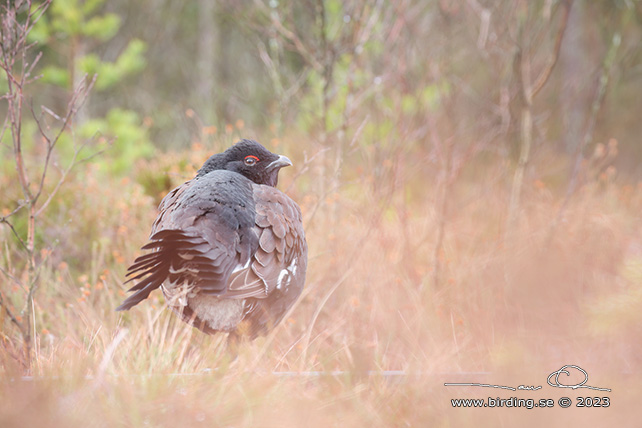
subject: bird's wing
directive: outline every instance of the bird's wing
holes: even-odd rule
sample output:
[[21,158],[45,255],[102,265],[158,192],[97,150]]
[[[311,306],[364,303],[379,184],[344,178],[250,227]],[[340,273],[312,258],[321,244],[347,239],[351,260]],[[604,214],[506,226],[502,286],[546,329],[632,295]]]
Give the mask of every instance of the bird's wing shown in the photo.
[[153,225],[150,241],[143,249],[152,249],[151,253],[138,257],[126,274],[139,282],[128,291],[136,291],[116,310],[127,310],[148,297],[151,292],[165,283],[167,287],[180,286],[185,283],[196,286],[203,293],[224,296],[227,292],[227,286],[230,275],[248,265],[251,256],[260,245],[255,230],[255,212],[251,182],[240,175],[229,171],[213,171],[201,177],[191,180],[169,193],[161,203],[159,215]]
[[263,185],[253,184],[253,194],[256,212],[255,225],[255,230],[258,237],[258,247],[251,258],[247,266],[232,273],[226,296],[237,298],[251,298],[264,299],[271,295],[276,288],[284,292],[290,287],[297,287],[302,289],[304,280],[307,261],[307,247],[303,229],[301,212],[297,204],[285,194],[273,187]]

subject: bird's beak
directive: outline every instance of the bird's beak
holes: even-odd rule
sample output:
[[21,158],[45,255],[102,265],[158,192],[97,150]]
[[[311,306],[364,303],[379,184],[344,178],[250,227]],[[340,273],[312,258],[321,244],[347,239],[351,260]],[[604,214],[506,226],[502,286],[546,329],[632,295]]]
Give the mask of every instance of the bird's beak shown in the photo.
[[292,166],[292,163],[289,158],[285,157],[287,156],[280,155],[278,159],[269,164],[268,165],[268,169],[276,169],[288,166]]

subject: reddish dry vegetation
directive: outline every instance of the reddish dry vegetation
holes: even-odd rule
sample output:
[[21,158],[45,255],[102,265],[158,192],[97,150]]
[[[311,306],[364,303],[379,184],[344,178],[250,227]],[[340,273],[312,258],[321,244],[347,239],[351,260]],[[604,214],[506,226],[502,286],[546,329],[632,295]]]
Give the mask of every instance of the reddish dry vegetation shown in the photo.
[[[346,160],[342,185],[321,195],[316,187],[323,173],[311,167],[299,175],[305,163],[302,149],[284,140],[277,148],[293,158],[296,168],[283,171],[280,186],[302,205],[310,250],[309,274],[305,294],[288,318],[270,335],[241,348],[238,358],[231,362],[222,336],[209,337],[180,322],[164,306],[160,292],[126,314],[113,312],[124,295],[123,274],[147,236],[157,200],[166,189],[188,178],[209,153],[199,145],[189,152],[165,154],[138,164],[133,178],[113,180],[90,165],[71,178],[42,227],[43,238],[59,241],[51,250],[41,252],[40,288],[34,304],[35,341],[31,379],[23,379],[25,362],[19,333],[6,316],[2,320],[0,424],[4,426],[195,426],[415,426],[489,424],[540,426],[553,421],[623,424],[633,421],[641,367],[642,241],[639,218],[642,207],[642,185],[631,185],[611,171],[592,173],[588,164],[583,166],[580,186],[564,206],[565,187],[558,184],[568,161],[553,154],[537,166],[542,175],[526,175],[517,223],[507,234],[506,217],[512,176],[500,160],[470,161],[448,190],[445,212],[438,209],[442,185],[420,155],[398,156],[374,170],[365,151]],[[604,395],[611,397],[611,408],[465,410],[452,408],[450,398],[516,397],[533,399]],[[578,364],[590,374],[589,385],[611,388],[612,392],[554,389],[545,384],[548,374],[567,364]],[[542,390],[517,392],[444,386],[443,382],[471,382],[504,385],[543,385]],[[1,187],[12,188],[5,175]],[[435,246],[443,226],[441,247]],[[149,184],[168,181],[157,189]]]
[[[0,109],[4,117],[0,141],[0,427],[47,426],[375,426],[638,426],[642,349],[642,187],[631,174],[640,172],[640,2],[504,1],[314,1],[312,7],[297,1],[129,2],[4,1],[0,7]],[[125,297],[124,273],[146,241],[160,197],[189,178],[211,153],[222,150],[240,137],[252,137],[293,160],[295,166],[282,171],[280,186],[302,206],[310,251],[307,286],[296,308],[269,336],[243,346],[232,361],[222,336],[206,336],[181,322],[166,308],[159,292],[126,314],[113,311]],[[553,399],[553,409],[453,409],[451,398]],[[551,388],[546,376],[570,363],[590,374],[587,384],[613,391]],[[541,387],[537,391],[444,386],[445,381]],[[610,408],[578,408],[575,397],[610,397]],[[559,397],[573,397],[572,409],[559,408]],[[582,381],[576,372],[561,377],[569,384]]]

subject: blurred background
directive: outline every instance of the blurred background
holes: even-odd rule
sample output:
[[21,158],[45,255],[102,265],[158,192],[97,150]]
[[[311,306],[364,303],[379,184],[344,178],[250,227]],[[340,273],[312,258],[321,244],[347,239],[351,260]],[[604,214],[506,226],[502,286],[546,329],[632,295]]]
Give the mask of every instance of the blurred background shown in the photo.
[[[491,424],[539,426],[553,420],[628,424],[633,420],[642,360],[642,120],[642,2],[638,0],[458,0],[268,0],[220,1],[25,0],[2,2],[0,138],[0,392],[0,425],[81,426],[145,425],[274,426],[405,426]],[[232,362],[222,337],[208,337],[175,320],[159,293],[127,314],[113,312],[125,296],[124,273],[146,241],[160,200],[169,190],[189,179],[210,155],[223,150],[241,138],[252,138],[293,160],[295,166],[281,171],[279,186],[302,206],[310,253],[306,290],[291,315],[269,336],[251,343]],[[566,364],[578,364],[592,376],[587,384],[611,388],[615,409],[515,409],[493,413],[452,409],[450,398],[485,398],[488,391],[444,388],[444,382],[546,385],[546,376]],[[561,391],[545,388],[524,398],[592,395],[583,390]]]

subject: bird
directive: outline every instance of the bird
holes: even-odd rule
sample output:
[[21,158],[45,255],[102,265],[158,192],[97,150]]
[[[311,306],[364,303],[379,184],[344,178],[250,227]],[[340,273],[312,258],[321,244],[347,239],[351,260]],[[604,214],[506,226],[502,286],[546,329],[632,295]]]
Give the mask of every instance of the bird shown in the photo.
[[149,242],[141,248],[152,251],[135,259],[127,271],[128,282],[137,281],[128,291],[133,293],[115,310],[126,311],[145,300],[155,290],[160,288],[167,304],[183,321],[208,334],[226,332],[232,337],[253,339],[270,331],[279,323],[301,294],[305,281],[307,266],[307,245],[300,208],[295,201],[276,188],[280,169],[293,164],[286,156],[272,153],[255,140],[242,139],[223,152],[209,157],[193,178],[169,192],[160,203],[158,215],[152,226]]

